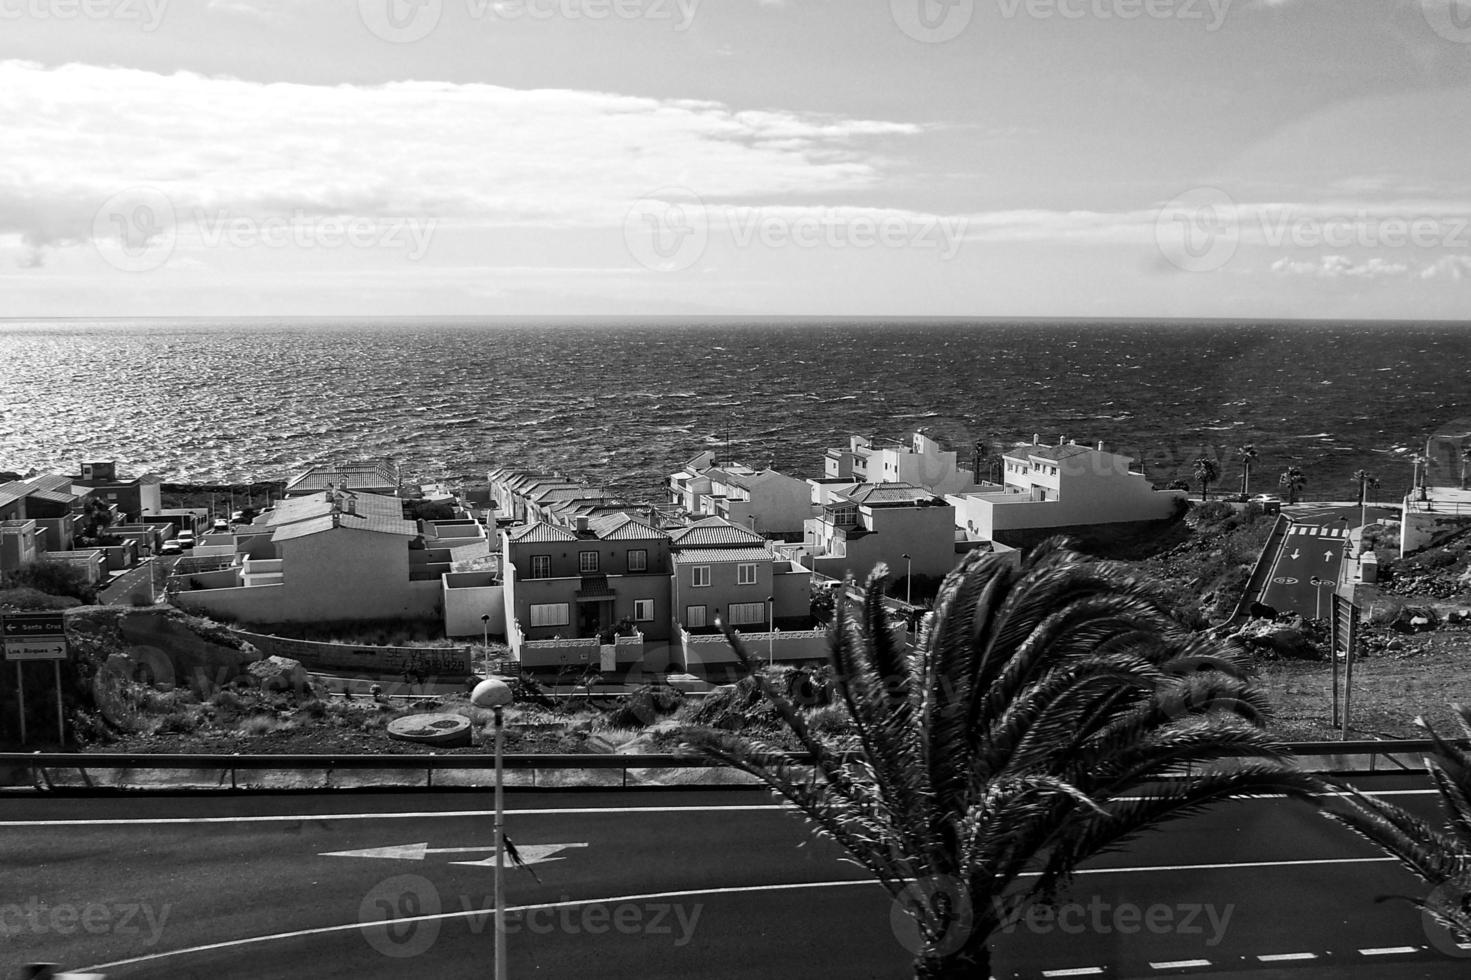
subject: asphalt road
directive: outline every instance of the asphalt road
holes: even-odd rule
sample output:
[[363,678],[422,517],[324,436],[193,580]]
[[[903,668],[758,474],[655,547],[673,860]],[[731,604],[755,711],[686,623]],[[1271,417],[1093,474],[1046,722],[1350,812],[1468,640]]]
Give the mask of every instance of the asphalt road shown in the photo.
[[[1360,523],[1359,507],[1306,506],[1290,508],[1294,521],[1279,550],[1261,600],[1281,613],[1294,613],[1307,617],[1327,619],[1331,610],[1331,596],[1338,579],[1347,541],[1347,529]],[[1377,516],[1392,513],[1381,508],[1369,508],[1367,517],[1372,522]],[[1312,581],[1315,577],[1322,583],[1316,587]]]
[[[23,962],[52,961],[116,978],[399,977],[487,977],[492,964],[490,815],[484,793],[93,798],[5,797],[0,813],[6,869],[0,904],[0,949],[6,978]],[[892,927],[889,896],[759,791],[520,792],[510,797],[509,835],[535,865],[510,875],[510,975],[670,978],[795,976],[901,978],[909,974],[904,930]],[[996,936],[995,976],[1463,977],[1471,967],[1405,903],[1377,897],[1422,893],[1417,880],[1299,802],[1255,799],[1221,806],[1094,863],[1078,878],[1053,917],[1024,918]],[[1435,800],[1417,777],[1375,777],[1371,788],[1426,816]]]

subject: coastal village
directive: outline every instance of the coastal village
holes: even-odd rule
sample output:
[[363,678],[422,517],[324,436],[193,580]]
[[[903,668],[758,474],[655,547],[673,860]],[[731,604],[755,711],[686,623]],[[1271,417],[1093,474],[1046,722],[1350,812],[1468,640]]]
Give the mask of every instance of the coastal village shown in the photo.
[[[916,629],[925,601],[964,553],[981,549],[1015,563],[1024,549],[1054,534],[1123,533],[1169,522],[1184,512],[1186,491],[1154,489],[1126,456],[1064,438],[1044,443],[1039,436],[1001,452],[995,482],[977,478],[981,454],[965,460],[921,431],[895,441],[857,435],[824,453],[821,477],[803,479],[704,451],[667,476],[667,500],[630,502],[564,474],[498,468],[469,493],[406,485],[396,461],[372,461],[320,466],[290,476],[278,498],[205,508],[166,507],[158,476],[126,477],[114,463],[83,463],[80,475],[37,475],[0,486],[0,571],[43,560],[71,564],[97,585],[120,580],[142,565],[126,593],[111,589],[110,601],[167,602],[191,613],[252,628],[385,621],[437,622],[447,640],[503,641],[517,667],[537,673],[581,664],[615,676],[676,673],[714,680],[725,678],[736,661],[719,625],[733,626],[764,659],[782,664],[821,660],[827,653],[826,627],[813,610],[861,586],[877,565],[886,566],[897,588],[890,599],[896,629]],[[460,660],[425,652],[418,671],[452,674]]]
[[[164,604],[248,631],[261,647],[293,657],[312,669],[376,676],[466,676],[486,667],[471,661],[471,649],[504,644],[500,667],[542,676],[582,669],[619,682],[673,676],[718,683],[733,679],[738,664],[721,626],[734,627],[752,653],[773,664],[814,663],[827,656],[827,611],[835,602],[858,601],[870,572],[883,565],[890,575],[887,603],[896,635],[913,637],[940,582],[966,552],[983,551],[1015,563],[1027,549],[1055,534],[1082,540],[1130,540],[1176,522],[1191,504],[1186,488],[1154,488],[1129,457],[1066,437],[1026,440],[985,458],[978,446],[968,459],[919,430],[893,440],[857,435],[825,452],[819,477],[800,478],[705,450],[668,475],[666,500],[630,502],[565,474],[496,468],[482,485],[459,492],[407,483],[397,462],[383,460],[319,466],[291,475],[261,499],[216,497],[212,506],[166,507],[159,476],[125,476],[113,462],[83,463],[78,474],[37,474],[0,485],[0,573],[42,561],[72,566],[112,604]],[[1400,505],[1401,554],[1422,550],[1471,523],[1471,493],[1463,489],[1467,436],[1458,422],[1429,437],[1415,489]],[[406,650],[357,640],[350,646],[270,639],[394,621],[417,624],[441,644]],[[1345,581],[1373,582],[1374,551],[1361,543]],[[1263,493],[1257,502],[1276,510],[1278,497]],[[1244,505],[1246,494],[1220,495]],[[1452,475],[1436,486],[1429,474]]]

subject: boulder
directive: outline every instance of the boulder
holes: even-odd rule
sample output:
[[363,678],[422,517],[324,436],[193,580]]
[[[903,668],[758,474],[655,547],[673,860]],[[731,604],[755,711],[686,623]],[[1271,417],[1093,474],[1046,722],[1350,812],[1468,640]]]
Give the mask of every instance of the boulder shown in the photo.
[[299,661],[289,658],[271,656],[251,663],[247,668],[247,674],[263,691],[274,692],[303,692],[309,689],[308,673]]
[[1265,620],[1253,620],[1228,639],[1255,652],[1268,652],[1275,656],[1296,659],[1318,659],[1320,653],[1312,644],[1303,632],[1289,624],[1280,624]]

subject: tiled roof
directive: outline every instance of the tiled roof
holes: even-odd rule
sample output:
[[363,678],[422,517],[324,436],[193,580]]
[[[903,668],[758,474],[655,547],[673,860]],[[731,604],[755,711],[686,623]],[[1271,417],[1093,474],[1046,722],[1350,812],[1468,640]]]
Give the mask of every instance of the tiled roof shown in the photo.
[[[335,508],[333,503],[328,501],[325,491],[311,495],[279,500],[264,522],[271,526],[279,526],[330,515]],[[360,492],[348,491],[347,495],[358,515],[394,521],[403,521],[402,499],[396,497]],[[348,505],[344,503],[344,511]]]
[[761,535],[719,518],[706,518],[672,534],[672,542],[676,548],[754,545],[764,545],[765,540]]
[[349,463],[338,466],[326,465],[313,467],[293,477],[286,486],[286,493],[294,495],[325,490],[328,483],[339,486],[345,481],[349,490],[368,489],[397,489],[400,479],[396,466],[385,461]]
[[1093,450],[1087,447],[1075,445],[1064,445],[1060,446],[1034,446],[1024,453],[1031,457],[1057,461],[1078,456],[1090,454]]
[[589,526],[601,540],[634,540],[667,539],[668,535],[623,513],[619,513],[601,518],[590,522]]
[[533,502],[540,504],[547,504],[572,500],[602,500],[609,499],[607,494],[599,489],[575,485],[554,485],[545,487],[538,487],[530,497]]
[[910,504],[933,499],[935,495],[928,490],[905,483],[880,483],[859,485],[842,493],[843,497],[856,503],[865,505]]
[[361,514],[344,513],[335,515],[329,514],[278,526],[272,536],[272,542],[285,541],[325,532],[338,527],[345,529],[361,530],[407,537],[415,537],[419,534],[416,522]]
[[606,575],[594,575],[581,577],[581,585],[575,596],[580,600],[610,598],[616,596],[616,592],[610,585]]
[[574,542],[579,540],[577,534],[571,530],[544,523],[540,522],[513,529],[507,533],[509,540],[514,543],[553,543]]
[[739,562],[748,563],[775,560],[775,555],[766,548],[748,547],[750,548],[701,548],[687,549],[674,554],[675,564],[706,564]]

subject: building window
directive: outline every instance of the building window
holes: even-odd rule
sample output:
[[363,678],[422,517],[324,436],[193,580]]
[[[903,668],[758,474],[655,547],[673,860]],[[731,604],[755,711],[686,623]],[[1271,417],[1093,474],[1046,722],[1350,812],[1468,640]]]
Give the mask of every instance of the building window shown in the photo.
[[650,599],[643,599],[634,601],[634,622],[652,622],[654,619],[654,600]]
[[753,563],[748,564],[739,564],[737,568],[737,585],[755,585],[757,582],[757,565]]
[[692,605],[686,607],[685,618],[685,628],[704,628],[707,624],[707,607],[703,605]]
[[709,565],[704,566],[696,566],[692,567],[692,587],[709,587],[711,584],[711,570]]
[[568,603],[554,603],[552,604],[534,604],[530,606],[530,621],[532,627],[548,627],[565,626],[570,623]]
[[543,579],[551,577],[551,556],[547,555],[531,555],[530,574],[530,578],[535,579]]
[[730,608],[730,624],[735,625],[766,624],[766,603],[762,602],[754,603],[731,603]]
[[627,565],[629,572],[642,572],[647,570],[648,564],[648,554],[647,550],[629,550]]
[[583,551],[579,553],[579,571],[583,574],[597,573],[599,570],[599,553],[595,551]]

